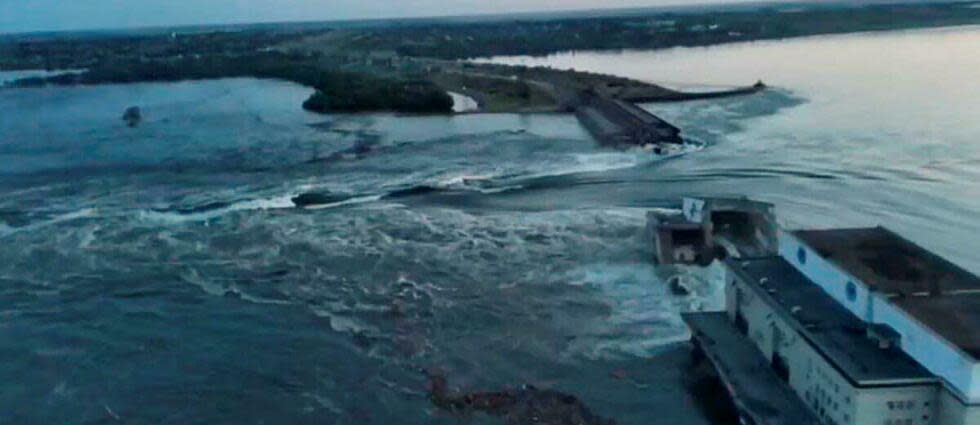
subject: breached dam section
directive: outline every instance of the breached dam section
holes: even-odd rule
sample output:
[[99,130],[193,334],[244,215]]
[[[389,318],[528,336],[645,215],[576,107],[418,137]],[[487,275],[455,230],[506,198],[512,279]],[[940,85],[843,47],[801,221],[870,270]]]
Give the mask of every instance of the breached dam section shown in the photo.
[[673,125],[637,106],[629,102],[596,96],[587,96],[575,110],[576,115],[582,124],[600,144],[618,147],[646,146],[651,145],[659,147],[664,144],[684,144],[680,136],[681,130]]

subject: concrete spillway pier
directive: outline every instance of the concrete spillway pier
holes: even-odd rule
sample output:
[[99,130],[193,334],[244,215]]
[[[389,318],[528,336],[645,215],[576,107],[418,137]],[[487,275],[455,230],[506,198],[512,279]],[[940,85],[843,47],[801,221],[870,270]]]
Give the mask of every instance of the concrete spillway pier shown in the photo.
[[665,144],[684,144],[680,136],[681,130],[660,118],[629,102],[593,95],[584,95],[574,108],[577,117],[584,126],[600,144],[616,147],[646,146],[650,145],[657,146]]

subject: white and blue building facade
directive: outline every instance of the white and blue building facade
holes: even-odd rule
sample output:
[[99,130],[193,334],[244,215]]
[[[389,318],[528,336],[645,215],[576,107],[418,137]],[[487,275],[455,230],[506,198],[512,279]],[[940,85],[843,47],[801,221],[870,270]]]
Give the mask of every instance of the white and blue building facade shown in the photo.
[[817,331],[803,319],[810,304],[807,300],[797,302],[778,293],[783,288],[767,282],[770,278],[740,270],[750,268],[749,261],[739,267],[739,260],[729,260],[728,312],[767,357],[779,358],[782,368],[788,368],[789,385],[829,423],[866,425],[980,425],[980,309],[980,279],[883,228],[868,228],[794,232],[780,231],[777,255],[851,316],[846,319],[871,330],[884,330],[886,335],[866,340],[871,344],[892,345],[927,371],[929,378],[908,369],[889,377],[887,368],[868,374],[868,367],[847,358],[863,351],[835,351],[819,345],[847,342],[846,336],[837,337]]

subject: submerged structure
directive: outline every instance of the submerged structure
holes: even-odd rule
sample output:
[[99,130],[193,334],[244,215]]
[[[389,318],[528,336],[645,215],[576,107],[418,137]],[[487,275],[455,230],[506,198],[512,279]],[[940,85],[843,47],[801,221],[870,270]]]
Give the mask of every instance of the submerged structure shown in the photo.
[[684,314],[699,358],[710,362],[727,389],[743,421],[750,424],[903,425],[980,425],[980,278],[883,227],[792,231],[780,229],[773,219],[771,205],[742,199],[687,199],[682,216],[651,215],[649,228],[659,262],[701,264],[716,259],[726,268],[726,311]]
[[639,146],[664,151],[672,145],[682,145],[684,142],[680,135],[680,129],[630,102],[608,98],[596,95],[583,95],[574,111],[578,119],[600,144],[619,148]]

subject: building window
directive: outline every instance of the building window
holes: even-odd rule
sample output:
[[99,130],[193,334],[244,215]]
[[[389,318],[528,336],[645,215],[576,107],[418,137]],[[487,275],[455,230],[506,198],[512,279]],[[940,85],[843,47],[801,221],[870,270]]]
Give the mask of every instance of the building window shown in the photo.
[[857,295],[857,290],[856,286],[852,281],[848,281],[846,285],[846,292],[847,300],[851,302],[855,302]]
[[801,265],[805,265],[806,264],[806,260],[807,254],[806,256],[806,251],[804,248],[800,247],[797,252],[797,257],[798,261]]

